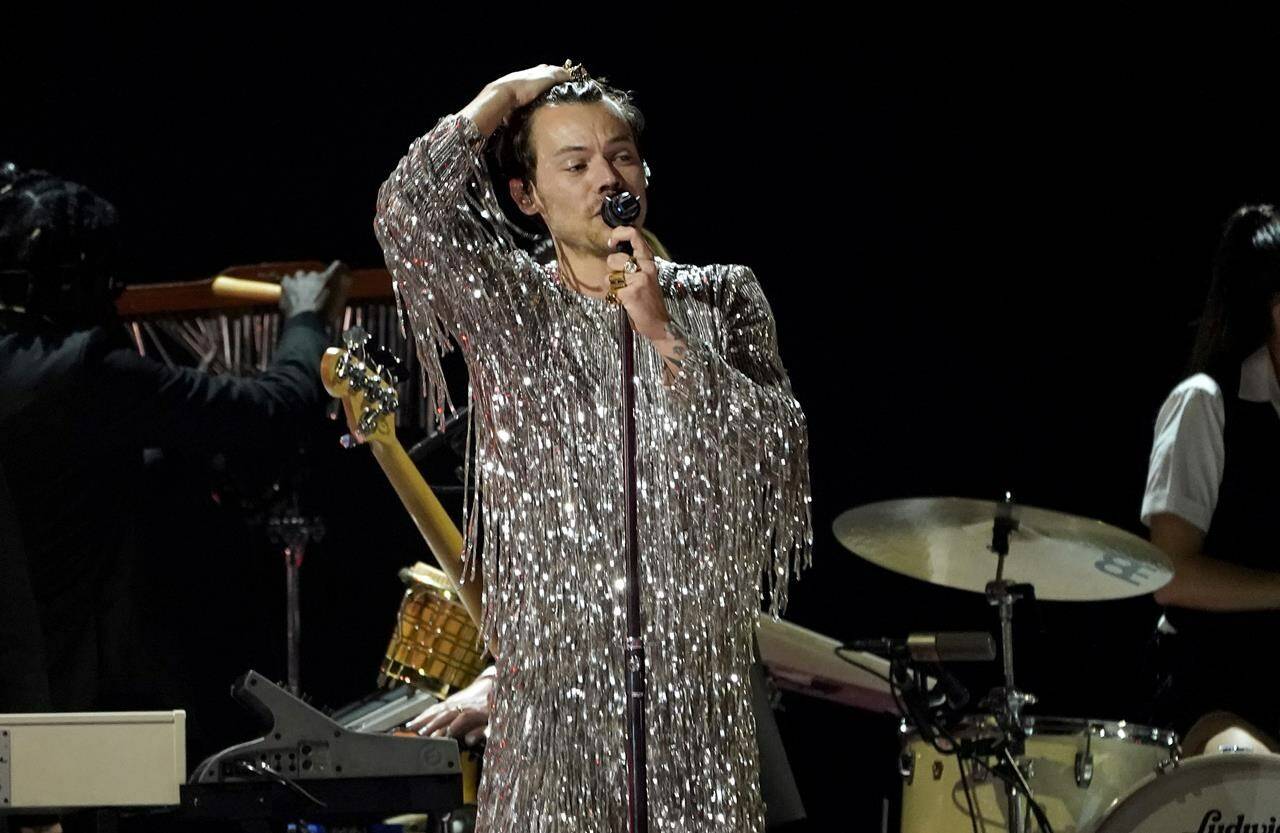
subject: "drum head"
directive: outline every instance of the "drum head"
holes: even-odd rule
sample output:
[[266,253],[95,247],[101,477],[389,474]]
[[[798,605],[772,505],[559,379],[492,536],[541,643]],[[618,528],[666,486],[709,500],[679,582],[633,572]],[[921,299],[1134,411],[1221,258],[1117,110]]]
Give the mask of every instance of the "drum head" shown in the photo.
[[1105,816],[1095,833],[1214,833],[1275,830],[1280,827],[1280,755],[1234,753],[1210,755],[1191,759],[1165,774],[1150,776],[1117,802]]

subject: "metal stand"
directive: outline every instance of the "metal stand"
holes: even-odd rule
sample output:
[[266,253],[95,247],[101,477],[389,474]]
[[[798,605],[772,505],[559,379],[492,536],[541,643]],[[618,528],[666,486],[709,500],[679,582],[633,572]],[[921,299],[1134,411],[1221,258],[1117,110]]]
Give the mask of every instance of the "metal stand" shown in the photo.
[[625,550],[627,601],[627,630],[624,649],[627,707],[628,820],[630,833],[648,833],[646,718],[646,659],[640,598],[638,552],[637,492],[634,365],[634,336],[627,310],[619,304],[618,313],[621,354],[621,419],[623,450],[623,478],[625,493]]
[[322,521],[318,518],[308,518],[301,515],[296,492],[290,499],[286,509],[279,515],[272,517],[268,523],[269,535],[274,542],[282,544],[286,571],[286,629],[287,651],[287,685],[290,692],[296,696],[301,694],[300,677],[301,627],[300,604],[300,575],[308,543],[322,539],[325,531]]
[[[628,743],[627,750],[628,824],[629,833],[648,833],[646,720],[646,661],[639,587],[635,405],[634,335],[627,310],[618,302],[618,327],[621,356],[620,408],[625,516],[624,554],[626,567],[625,579],[627,599],[626,632],[623,648]],[[604,198],[600,216],[609,227],[629,226],[637,220],[642,210],[641,202],[633,195],[625,192]],[[634,253],[630,243],[624,241],[615,246],[616,251],[630,255]],[[612,288],[617,288],[612,274],[610,280]]]
[[1034,799],[1018,765],[1018,759],[1025,751],[1024,707],[1036,703],[1034,695],[1017,690],[1015,682],[1013,652],[1013,629],[1014,603],[1032,590],[1029,585],[1017,584],[1004,579],[1005,562],[1009,552],[1009,538],[1018,528],[1018,522],[1013,516],[1013,498],[1007,492],[994,517],[991,550],[998,556],[996,578],[986,585],[985,592],[989,604],[998,609],[1004,686],[991,690],[985,701],[994,714],[998,725],[1006,740],[1003,756],[1013,776],[1005,779],[1009,833],[1027,833],[1028,802]]

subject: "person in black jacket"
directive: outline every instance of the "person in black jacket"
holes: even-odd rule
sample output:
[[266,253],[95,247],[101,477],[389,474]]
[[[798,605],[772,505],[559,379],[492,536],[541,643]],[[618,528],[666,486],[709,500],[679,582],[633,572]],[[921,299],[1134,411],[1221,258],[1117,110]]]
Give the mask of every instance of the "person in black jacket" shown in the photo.
[[318,362],[327,343],[325,313],[341,307],[345,267],[336,262],[322,273],[298,273],[283,280],[281,307],[287,318],[271,367],[254,378],[238,378],[167,366],[138,354],[114,313],[115,284],[110,271],[117,244],[115,208],[87,188],[40,171],[21,171],[7,164],[0,168],[0,462],[9,486],[15,545],[0,547],[0,577],[23,577],[25,581],[0,582],[0,712],[97,710],[132,707],[132,625],[127,578],[134,556],[143,448],[169,446],[223,448],[288,437],[300,420],[319,409],[326,398],[318,376]]

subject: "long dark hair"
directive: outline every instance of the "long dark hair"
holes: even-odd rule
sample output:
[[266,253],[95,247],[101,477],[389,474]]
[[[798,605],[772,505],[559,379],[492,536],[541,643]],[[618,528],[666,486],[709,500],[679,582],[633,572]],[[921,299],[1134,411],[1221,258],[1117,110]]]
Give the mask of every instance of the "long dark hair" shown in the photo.
[[1273,331],[1271,308],[1280,295],[1280,216],[1273,205],[1246,205],[1233,213],[1225,225],[1215,258],[1211,285],[1199,322],[1189,370],[1213,375],[1237,373],[1240,362],[1267,342]]

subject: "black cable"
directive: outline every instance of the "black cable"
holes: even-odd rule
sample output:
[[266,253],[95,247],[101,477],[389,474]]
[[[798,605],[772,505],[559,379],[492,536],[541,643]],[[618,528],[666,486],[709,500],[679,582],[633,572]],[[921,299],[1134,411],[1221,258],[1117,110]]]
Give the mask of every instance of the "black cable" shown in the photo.
[[[949,730],[929,714],[922,715],[906,701],[897,678],[889,680],[891,693],[900,712],[914,721],[920,733],[938,754],[955,756],[969,812],[973,833],[978,833],[975,805],[972,790],[964,766],[963,746]],[[950,748],[944,748],[938,743],[939,737],[948,744]]]
[[[942,724],[932,715],[920,711],[908,703],[897,678],[887,678],[851,661],[837,650],[837,656],[889,682],[891,693],[900,712],[908,717],[916,726],[920,734],[941,755],[955,755],[974,833],[978,833],[975,807],[972,790],[964,766],[966,758],[1004,783],[1023,790],[1027,799],[1029,811],[1035,818],[1042,833],[1053,833],[1053,829],[1042,806],[1035,799],[1027,785],[1015,776],[1003,771],[1004,765],[990,766],[978,756],[976,750],[966,754],[963,744]],[[921,681],[916,680],[919,690],[925,691]],[[939,739],[946,742],[948,747],[941,746]]]
[[[1006,762],[997,764],[994,768],[983,763],[984,768],[994,777],[998,778],[1006,784],[1022,790],[1027,800],[1029,812],[1035,819],[1042,833],[1053,833],[1053,828],[1042,805],[1035,799],[1029,785],[1021,774],[1006,746],[1002,751],[1007,758]],[[1011,805],[1008,809],[1011,814],[1013,809]]]
[[887,676],[855,660],[844,652],[852,650],[838,645],[834,650],[834,654],[841,660],[850,665],[860,669],[885,682],[893,686],[893,681]]
[[235,762],[255,776],[266,778],[298,793],[321,808],[327,808],[327,804],[323,801],[303,788],[291,779],[275,770],[265,763],[258,764],[245,760],[240,760]]
[[957,763],[968,808],[973,833],[979,833],[978,825],[976,815],[975,805],[971,794],[971,790],[964,766],[964,756],[957,754]]
[[1029,789],[1029,785],[1025,785],[1026,795],[1029,810],[1035,818],[1042,833],[1053,833],[1053,829],[1048,819],[1046,811],[1034,797]]
[[[939,754],[948,755],[956,755],[960,747],[960,743],[936,718],[927,713],[922,714],[910,705],[902,695],[900,686],[895,680],[890,680],[891,691],[899,708],[900,712],[907,716],[922,730],[921,734]],[[949,748],[945,748],[937,743],[939,736],[949,744]],[[916,683],[921,691],[926,691],[917,679]]]

